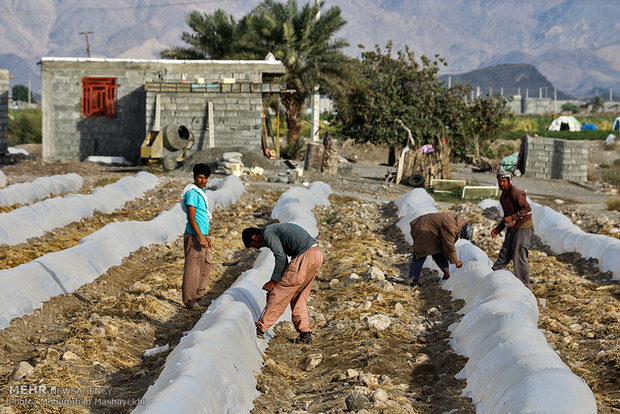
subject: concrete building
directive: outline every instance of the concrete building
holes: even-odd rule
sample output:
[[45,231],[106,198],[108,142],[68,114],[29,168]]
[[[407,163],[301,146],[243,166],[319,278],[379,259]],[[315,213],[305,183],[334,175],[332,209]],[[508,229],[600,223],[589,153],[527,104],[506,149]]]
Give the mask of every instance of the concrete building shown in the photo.
[[43,128],[42,133],[42,150],[44,159],[71,160],[82,160],[91,155],[108,156],[123,156],[130,161],[137,161],[142,143],[147,134],[156,127],[158,119],[161,128],[169,124],[185,125],[189,130],[200,149],[216,146],[241,146],[257,150],[261,148],[262,121],[262,97],[264,93],[278,93],[280,89],[279,77],[286,71],[280,61],[155,60],[45,57],[41,59]]
[[5,69],[0,69],[0,154],[6,154],[8,151],[8,142],[9,98],[9,77],[10,79],[9,71]]

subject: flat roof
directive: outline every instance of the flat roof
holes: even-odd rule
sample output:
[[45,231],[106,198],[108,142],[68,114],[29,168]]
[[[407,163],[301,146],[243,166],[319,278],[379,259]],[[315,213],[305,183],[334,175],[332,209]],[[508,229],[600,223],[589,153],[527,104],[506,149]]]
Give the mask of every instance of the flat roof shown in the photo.
[[71,57],[41,57],[41,62],[103,62],[120,63],[124,62],[139,63],[186,64],[221,64],[225,65],[242,64],[253,64],[272,65],[277,66],[282,65],[282,62],[278,60],[191,60],[169,59],[138,59],[116,58],[105,58]]

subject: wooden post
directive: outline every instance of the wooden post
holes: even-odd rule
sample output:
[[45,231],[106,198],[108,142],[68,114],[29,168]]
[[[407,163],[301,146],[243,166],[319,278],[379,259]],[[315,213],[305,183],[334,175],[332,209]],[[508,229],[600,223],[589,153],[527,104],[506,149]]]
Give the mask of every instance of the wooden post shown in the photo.
[[277,129],[276,140],[276,156],[279,160],[280,156],[279,137],[280,127],[280,94],[278,94],[277,113],[277,124],[276,131]]
[[209,140],[209,144],[210,148],[216,147],[215,146],[215,130],[214,123],[213,110],[214,106],[212,101],[208,101],[208,118]]
[[409,147],[413,150],[417,149],[416,148],[416,145],[410,129],[404,125],[404,124],[400,119],[396,119],[395,122],[399,123],[406,131],[408,135],[408,142],[412,145]]

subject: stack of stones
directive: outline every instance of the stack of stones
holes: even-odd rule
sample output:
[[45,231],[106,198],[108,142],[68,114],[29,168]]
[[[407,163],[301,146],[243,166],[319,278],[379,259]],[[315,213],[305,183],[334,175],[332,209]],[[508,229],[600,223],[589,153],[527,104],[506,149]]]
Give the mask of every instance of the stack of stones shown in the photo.
[[565,140],[533,136],[528,136],[526,146],[526,163],[525,174],[533,177],[559,179],[577,182],[587,182],[588,145],[586,141]]

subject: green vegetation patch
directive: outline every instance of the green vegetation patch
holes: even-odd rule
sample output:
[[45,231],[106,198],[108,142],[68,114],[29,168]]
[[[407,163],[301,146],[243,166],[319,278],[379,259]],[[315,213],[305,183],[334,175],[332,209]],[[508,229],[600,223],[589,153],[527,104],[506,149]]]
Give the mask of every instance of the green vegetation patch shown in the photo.
[[9,146],[14,146],[29,143],[42,143],[42,112],[38,109],[11,109],[9,112],[9,117],[8,136]]

